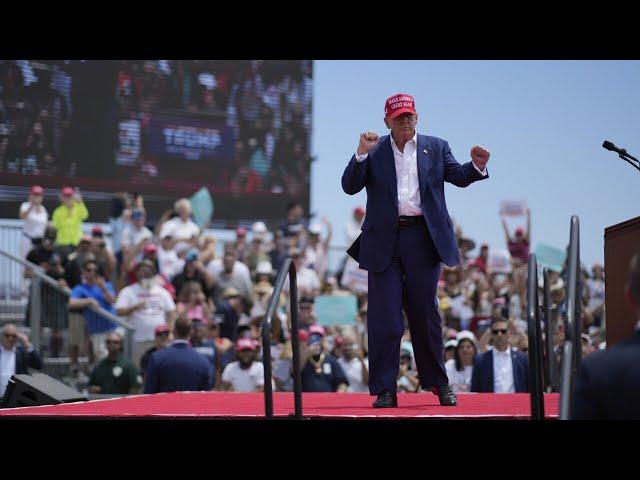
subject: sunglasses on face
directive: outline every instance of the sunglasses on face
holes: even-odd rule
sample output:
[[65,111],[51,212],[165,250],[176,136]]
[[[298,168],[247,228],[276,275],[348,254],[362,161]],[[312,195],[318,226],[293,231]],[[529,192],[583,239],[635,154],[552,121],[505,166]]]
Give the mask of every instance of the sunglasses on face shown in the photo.
[[161,332],[156,335],[157,336],[168,336],[169,334],[169,332]]
[[120,341],[108,340],[107,339],[106,344],[118,344],[122,343]]
[[495,335],[502,334],[507,334],[507,329],[492,329],[492,333]]
[[16,334],[9,334],[5,333],[4,336],[7,338],[18,338]]

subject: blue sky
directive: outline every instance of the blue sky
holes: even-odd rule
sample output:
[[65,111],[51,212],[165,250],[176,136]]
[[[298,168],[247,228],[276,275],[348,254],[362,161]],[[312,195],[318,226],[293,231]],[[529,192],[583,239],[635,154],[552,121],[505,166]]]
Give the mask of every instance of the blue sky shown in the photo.
[[414,94],[419,115],[418,132],[447,139],[459,163],[468,162],[470,148],[478,143],[490,149],[489,179],[462,190],[446,183],[446,195],[449,212],[467,236],[496,248],[506,248],[498,213],[501,199],[525,199],[532,211],[532,244],[543,243],[563,249],[568,242],[570,217],[573,213],[580,217],[582,261],[587,265],[604,259],[604,228],[640,215],[640,172],[600,146],[605,138],[639,157],[640,153],[640,61],[314,61],[313,133],[312,153],[318,158],[312,167],[311,210],[319,216],[327,215],[334,226],[334,245],[345,245],[344,226],[354,206],[366,204],[366,192],[350,197],[341,190],[340,181],[343,170],[356,147],[360,132],[370,129],[384,135],[388,132],[383,121],[384,100],[397,92]]

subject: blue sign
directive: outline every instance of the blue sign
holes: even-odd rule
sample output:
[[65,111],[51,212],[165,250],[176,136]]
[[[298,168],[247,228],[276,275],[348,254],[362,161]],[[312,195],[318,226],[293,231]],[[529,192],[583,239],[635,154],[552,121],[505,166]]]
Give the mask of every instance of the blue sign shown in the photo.
[[162,157],[169,156],[177,156],[187,160],[197,161],[214,159],[224,159],[230,162],[233,155],[233,146],[234,140],[232,127],[214,121],[164,116],[152,116],[149,125],[149,132],[148,149],[149,153]]
[[355,295],[322,295],[315,298],[315,312],[319,323],[324,326],[347,325],[355,325],[357,312],[357,299]]

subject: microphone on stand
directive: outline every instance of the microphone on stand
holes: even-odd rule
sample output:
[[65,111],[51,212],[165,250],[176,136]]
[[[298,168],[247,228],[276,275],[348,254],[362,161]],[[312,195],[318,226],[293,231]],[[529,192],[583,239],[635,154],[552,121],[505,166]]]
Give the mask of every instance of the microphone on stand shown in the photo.
[[640,166],[633,162],[640,164],[639,160],[627,153],[626,149],[617,147],[616,145],[609,141],[605,140],[602,145],[602,147],[610,151],[618,153],[619,157],[632,165],[632,166],[640,171]]
[[604,148],[610,151],[613,151],[619,154],[624,155],[628,155],[625,149],[621,149],[615,146],[612,142],[605,140],[602,145]]

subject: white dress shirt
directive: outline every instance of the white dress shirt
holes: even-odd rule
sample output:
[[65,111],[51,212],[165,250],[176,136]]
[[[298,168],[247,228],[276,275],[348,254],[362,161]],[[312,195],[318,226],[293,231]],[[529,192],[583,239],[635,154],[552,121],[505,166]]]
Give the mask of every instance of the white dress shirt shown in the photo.
[[[400,216],[417,216],[422,214],[418,172],[417,167],[417,129],[412,139],[406,142],[404,147],[404,151],[400,151],[392,135],[390,135],[392,149],[394,156],[397,182],[398,208]],[[355,158],[357,162],[363,162],[368,156],[368,154],[358,155],[356,150]],[[486,176],[487,174],[486,168],[482,171],[472,162],[473,166],[481,175]]]
[[16,347],[10,350],[6,350],[3,346],[0,346],[0,397],[4,396],[6,387],[9,381],[16,371]]
[[493,360],[494,386],[494,393],[514,393],[515,391],[512,360],[511,355],[511,348],[506,349],[505,351],[501,352],[494,347],[492,350]]

